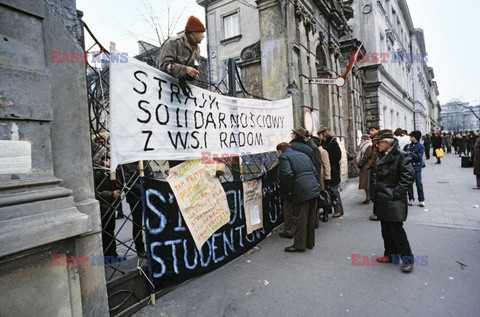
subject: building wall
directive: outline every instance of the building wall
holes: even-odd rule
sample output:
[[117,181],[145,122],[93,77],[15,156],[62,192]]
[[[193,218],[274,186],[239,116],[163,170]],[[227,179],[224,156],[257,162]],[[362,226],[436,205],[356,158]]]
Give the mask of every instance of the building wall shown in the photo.
[[[359,67],[366,73],[365,77],[366,119],[369,124],[379,123],[381,127],[395,129],[399,127],[411,131],[415,129],[425,133],[430,130],[431,122],[430,110],[433,110],[430,85],[430,74],[425,63],[414,59],[426,53],[423,32],[419,28],[414,30],[406,0],[382,0],[373,2],[367,1],[353,1],[355,16],[349,23],[352,28],[354,36],[363,42],[368,53],[388,54],[388,58],[382,58],[377,62],[369,62]],[[398,58],[406,55],[410,61]]]
[[108,311],[104,272],[103,267],[52,266],[52,254],[69,255],[89,255],[102,253],[98,202],[94,198],[85,78],[85,65],[77,63],[51,63],[52,51],[60,51],[68,54],[84,51],[79,44],[82,27],[77,15],[74,0],[52,1],[0,0],[0,38],[2,42],[0,53],[0,151],[9,155],[9,161],[3,161],[0,165],[0,270],[0,315],[51,315],[62,316],[107,315]]
[[[228,0],[224,1],[213,1],[210,5],[207,1],[208,19],[208,27],[207,32],[210,58],[211,76],[212,83],[218,83],[225,76],[226,60],[230,58],[240,61],[241,48],[251,45],[259,41],[260,36],[258,26],[258,10],[256,9],[255,1],[251,0],[239,1]],[[225,38],[224,17],[238,12],[239,20],[239,36]]]
[[[327,126],[332,134],[336,136],[348,146],[355,143],[348,139],[356,136],[348,131],[363,129],[356,127],[360,119],[359,115],[353,119],[353,103],[356,102],[356,107],[363,109],[358,80],[347,85],[351,88],[311,84],[308,79],[317,77],[328,78],[335,78],[341,75],[346,67],[340,47],[340,37],[345,34],[346,21],[338,1],[326,1],[321,3],[312,0],[292,1],[267,0],[253,1],[238,1],[218,0],[208,5],[209,25],[213,23],[217,27],[208,29],[210,50],[217,50],[214,57],[210,54],[212,64],[216,65],[212,72],[212,78],[222,78],[222,70],[219,61],[231,57],[237,59],[242,71],[242,80],[245,86],[260,93],[263,97],[273,100],[285,98],[289,94],[293,99],[294,126],[306,126],[304,115],[313,114],[314,124],[308,127],[314,132],[321,126]],[[241,13],[241,39],[223,45],[220,39],[222,34],[222,15],[237,10]],[[248,37],[243,32],[243,21],[248,21]],[[351,96],[344,92],[352,89],[355,84],[355,94]],[[205,1],[197,1],[201,5],[205,5]],[[248,39],[247,46],[243,39]]]

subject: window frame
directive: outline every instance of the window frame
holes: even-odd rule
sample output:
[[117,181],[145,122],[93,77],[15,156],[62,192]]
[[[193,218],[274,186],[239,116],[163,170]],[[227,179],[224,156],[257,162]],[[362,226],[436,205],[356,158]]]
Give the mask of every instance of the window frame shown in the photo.
[[[223,40],[226,40],[241,36],[241,32],[240,13],[240,9],[238,8],[236,9],[228,12],[221,15],[221,19],[223,35]],[[226,20],[227,18],[235,16],[236,15],[237,17],[237,33],[235,34],[230,34],[230,32],[227,36]]]

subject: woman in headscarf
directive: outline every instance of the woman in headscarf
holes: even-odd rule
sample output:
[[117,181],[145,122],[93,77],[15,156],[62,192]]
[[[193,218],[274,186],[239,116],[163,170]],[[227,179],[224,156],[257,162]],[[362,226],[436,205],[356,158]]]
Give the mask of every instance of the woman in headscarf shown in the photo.
[[362,136],[358,151],[356,158],[357,166],[360,170],[359,179],[359,189],[363,189],[365,191],[366,197],[363,203],[367,204],[371,201],[369,189],[370,179],[370,166],[369,162],[371,157],[374,150],[372,146],[372,142],[371,142],[369,133]]

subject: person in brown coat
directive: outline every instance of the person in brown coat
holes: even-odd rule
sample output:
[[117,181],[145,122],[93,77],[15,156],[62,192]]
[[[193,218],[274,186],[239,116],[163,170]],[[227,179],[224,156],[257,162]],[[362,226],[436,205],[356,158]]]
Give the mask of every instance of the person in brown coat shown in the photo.
[[[476,185],[478,185],[472,188],[475,189],[479,190],[480,188],[480,137],[477,137],[476,141],[473,148],[473,172],[475,176],[476,174]],[[477,136],[480,136],[480,132],[477,132]]]
[[360,170],[359,179],[359,189],[363,189],[365,191],[366,197],[365,201],[362,202],[367,205],[370,201],[370,190],[369,192],[370,184],[370,159],[373,154],[374,149],[373,149],[371,140],[370,139],[370,135],[364,134],[361,139],[362,141],[359,147],[356,159],[357,166]]
[[373,151],[369,161],[368,162],[370,170],[370,196],[373,203],[374,201],[373,212],[369,219],[373,221],[377,221],[379,220],[375,213],[375,205],[376,189],[375,185],[376,171],[376,167],[377,155],[376,146],[377,140],[374,139],[377,134],[380,130],[380,125],[373,125],[369,127],[369,133],[372,140],[372,147]]

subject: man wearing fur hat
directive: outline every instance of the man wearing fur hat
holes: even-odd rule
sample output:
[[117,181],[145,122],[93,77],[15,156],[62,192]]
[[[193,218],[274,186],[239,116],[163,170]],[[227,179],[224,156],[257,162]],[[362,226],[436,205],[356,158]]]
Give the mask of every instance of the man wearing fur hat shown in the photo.
[[[412,131],[410,134],[411,143],[404,146],[403,150],[411,156],[412,160],[412,165],[414,169],[415,173],[415,181],[416,185],[419,204],[421,207],[425,207],[425,200],[422,181],[422,173],[424,149],[424,145],[419,142],[421,138],[421,131]],[[414,199],[413,184],[411,184],[408,191],[409,205],[413,207]]]
[[189,95],[189,89],[187,89],[186,80],[191,81],[196,79],[199,74],[198,68],[200,57],[200,50],[199,45],[203,40],[206,29],[200,20],[194,16],[190,16],[185,27],[185,31],[182,35],[168,39],[165,43],[160,56],[159,60],[157,64],[159,69],[179,79],[179,83],[185,95]]
[[378,150],[376,185],[377,193],[375,197],[375,214],[381,222],[381,231],[384,242],[384,257],[378,259],[377,262],[387,263],[391,263],[394,258],[398,260],[401,259],[403,263],[402,271],[409,274],[413,269],[413,256],[406,233],[403,228],[403,223],[407,218],[408,209],[407,198],[407,191],[413,182],[415,173],[412,166],[410,155],[402,151],[398,147],[398,140],[394,138],[392,130],[386,129],[378,132],[374,139],[377,141],[376,146]]

